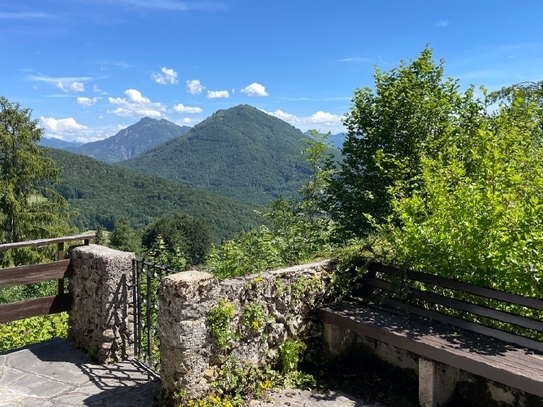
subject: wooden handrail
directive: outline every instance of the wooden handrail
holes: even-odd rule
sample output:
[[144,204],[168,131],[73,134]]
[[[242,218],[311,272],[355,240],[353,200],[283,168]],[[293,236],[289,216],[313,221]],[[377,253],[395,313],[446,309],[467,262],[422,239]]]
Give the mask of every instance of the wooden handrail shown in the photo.
[[71,295],[64,293],[64,279],[72,277],[72,267],[70,259],[64,259],[65,242],[83,240],[86,246],[96,237],[95,232],[75,235],[4,244],[0,244],[0,251],[30,247],[38,248],[58,244],[57,260],[52,262],[34,265],[28,265],[4,269],[0,269],[0,288],[37,283],[45,281],[58,280],[58,290],[56,295],[7,304],[0,304],[0,323],[8,322],[29,317],[53,314],[71,309]]
[[[56,238],[48,238],[29,241],[10,243],[0,244],[0,251],[25,247],[44,247],[52,244],[78,240],[90,241],[96,237],[96,233],[89,233],[85,234],[81,234],[75,235]],[[86,241],[85,244],[89,244]]]

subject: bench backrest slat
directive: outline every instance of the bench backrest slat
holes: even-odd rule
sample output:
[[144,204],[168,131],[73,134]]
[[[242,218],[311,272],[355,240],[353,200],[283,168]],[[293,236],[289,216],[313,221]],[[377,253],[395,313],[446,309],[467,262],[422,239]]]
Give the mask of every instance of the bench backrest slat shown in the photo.
[[359,296],[363,299],[374,300],[376,306],[391,305],[399,309],[425,317],[430,318],[535,350],[543,352],[543,322],[539,318],[543,309],[543,301],[535,298],[531,298],[425,273],[407,270],[401,270],[395,267],[372,262],[368,268],[368,273],[362,278]]
[[[530,318],[518,315],[467,302],[452,298],[447,297],[434,293],[411,288],[408,293],[409,297],[415,299],[420,299],[432,303],[459,310],[468,312],[477,316],[490,318],[502,322],[516,325],[525,328],[543,332],[543,322]],[[399,292],[400,288],[395,284],[374,278],[367,277],[364,282],[373,287],[385,290],[391,292]]]
[[478,286],[473,284],[450,279],[444,277],[413,271],[403,271],[397,268],[377,263],[372,263],[368,266],[368,270],[372,272],[381,272],[389,275],[398,276],[405,272],[408,279],[438,286],[476,295],[482,297],[490,298],[509,303],[543,311],[543,300],[527,297],[490,288]]

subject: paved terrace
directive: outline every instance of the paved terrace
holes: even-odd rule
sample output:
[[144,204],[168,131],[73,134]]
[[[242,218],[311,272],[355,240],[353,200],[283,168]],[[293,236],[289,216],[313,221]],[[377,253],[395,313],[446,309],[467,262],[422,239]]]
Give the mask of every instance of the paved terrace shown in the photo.
[[102,365],[94,363],[82,352],[74,348],[67,340],[56,339],[8,352],[0,353],[0,407],[105,406],[126,407],[153,406],[153,393],[161,388],[159,379],[148,371],[134,362],[124,362],[113,365]]
[[[159,378],[135,362],[124,362],[113,365],[103,365],[95,363],[66,340],[55,339],[16,350],[0,353],[0,407],[73,407],[77,406],[116,407],[153,407],[153,397],[160,389]],[[308,391],[287,389],[268,400],[251,402],[249,407],[380,407],[380,404],[367,404],[362,401],[341,393],[331,392],[324,394],[313,394]]]

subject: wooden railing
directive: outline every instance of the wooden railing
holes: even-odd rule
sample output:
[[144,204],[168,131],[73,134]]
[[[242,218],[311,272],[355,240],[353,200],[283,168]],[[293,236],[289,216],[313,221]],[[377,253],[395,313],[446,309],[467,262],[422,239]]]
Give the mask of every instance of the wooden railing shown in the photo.
[[48,315],[70,310],[72,301],[71,295],[64,292],[64,279],[72,277],[71,259],[64,259],[65,243],[73,241],[83,241],[86,246],[96,235],[92,233],[22,242],[0,244],[0,251],[29,247],[42,247],[57,244],[58,248],[57,260],[49,263],[33,265],[27,265],[4,269],[0,269],[0,289],[5,288],[54,280],[58,280],[58,289],[56,295],[32,299],[6,304],[0,304],[0,323],[8,322],[35,316]]

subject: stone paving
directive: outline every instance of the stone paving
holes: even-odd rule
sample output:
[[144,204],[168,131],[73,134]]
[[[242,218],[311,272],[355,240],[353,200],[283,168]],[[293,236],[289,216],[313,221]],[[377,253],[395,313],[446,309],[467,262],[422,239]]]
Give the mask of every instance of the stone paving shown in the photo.
[[124,362],[112,365],[102,365],[94,363],[83,353],[64,340],[56,339],[20,349],[0,354],[0,407],[46,407],[61,406],[65,407],[80,406],[109,406],[122,407],[153,406],[153,392],[159,390],[160,383],[158,378],[134,362]]
[[[154,396],[160,389],[160,382],[159,378],[135,362],[124,362],[111,365],[103,365],[94,363],[82,352],[65,340],[55,339],[8,352],[0,353],[0,407],[74,407],[79,406],[102,407],[152,407]],[[367,404],[360,400],[338,392],[314,393],[309,391],[288,389],[271,396],[268,400],[250,402],[249,407],[381,407],[381,404]]]

